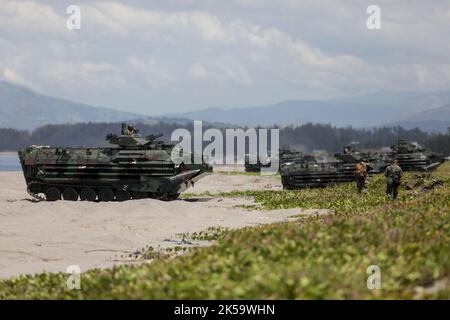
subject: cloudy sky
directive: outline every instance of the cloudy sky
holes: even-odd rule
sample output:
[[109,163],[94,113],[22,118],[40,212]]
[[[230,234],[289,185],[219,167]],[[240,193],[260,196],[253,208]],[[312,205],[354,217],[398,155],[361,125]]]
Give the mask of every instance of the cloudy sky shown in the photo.
[[[450,89],[450,0],[411,0],[383,1],[347,0],[337,1],[315,0],[214,0],[50,1],[18,1],[0,0],[0,78],[30,87],[40,92],[81,102],[151,115],[212,107],[226,108],[267,104],[290,99],[323,99],[353,95],[380,90],[418,90],[422,91]],[[381,30],[369,30],[366,26],[367,15],[366,10],[369,4],[377,4],[381,10]],[[81,30],[70,30],[66,28],[67,7],[74,4],[81,8]]]

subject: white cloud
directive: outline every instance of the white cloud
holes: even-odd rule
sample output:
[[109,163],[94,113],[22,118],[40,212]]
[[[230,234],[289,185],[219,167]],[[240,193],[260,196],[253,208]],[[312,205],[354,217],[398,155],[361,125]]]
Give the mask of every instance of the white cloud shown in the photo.
[[0,1],[0,70],[4,79],[31,85],[41,91],[89,103],[121,107],[125,105],[135,107],[134,111],[140,111],[150,101],[171,111],[212,106],[229,106],[266,103],[292,98],[327,98],[383,89],[438,90],[450,87],[450,45],[448,41],[450,4],[440,3],[432,9],[428,3],[379,0],[382,11],[382,31],[371,32],[365,27],[366,1],[352,1],[341,2],[322,0],[295,1],[241,0],[219,2],[210,0],[196,1],[134,1],[134,6],[116,1],[79,1],[82,15],[82,29],[77,31],[66,30],[66,15],[64,5],[54,0],[38,1]]
[[208,77],[209,73],[208,71],[201,63],[197,62],[198,63],[194,63],[190,68],[189,72],[191,76],[195,79],[204,79]]
[[133,72],[129,77],[129,81],[137,81],[140,79],[145,85],[147,87],[152,90],[156,90],[164,88],[169,87],[176,82],[176,80],[171,71],[169,67],[162,64],[153,58],[146,58],[145,60],[140,58],[135,55],[133,55],[128,58],[127,64],[123,67],[123,73],[125,74],[129,71]]
[[55,61],[49,61],[42,65],[39,71],[44,82],[60,90],[65,94],[69,94],[73,96],[84,94],[94,94],[98,91],[103,92],[106,90],[113,90],[127,83],[123,78],[118,67],[114,65],[105,63],[77,62]]
[[114,35],[124,37],[135,35],[142,37],[158,38],[158,34],[162,32],[167,32],[174,33],[178,35],[195,35],[209,41],[229,41],[229,40],[218,17],[201,11],[181,12],[168,13],[154,10],[144,10],[115,2],[95,2],[97,3],[82,5],[82,12],[87,25],[91,24],[102,31],[108,31],[102,34],[110,37]]
[[238,62],[229,58],[223,57],[218,61],[214,61],[210,62],[206,65],[200,62],[197,62],[190,66],[189,73],[194,80],[206,81],[210,82],[210,84],[219,86],[236,85],[241,85],[247,87],[252,85],[253,81],[246,68]]
[[10,82],[13,83],[25,86],[31,87],[31,84],[27,82],[21,74],[17,71],[13,69],[7,68],[6,67],[3,71],[3,77],[5,80]]
[[58,15],[52,7],[48,5],[38,3],[34,1],[20,1],[2,0],[0,3],[0,29],[2,30],[2,34],[10,32],[16,37],[21,37],[22,35],[33,34],[37,35],[40,33],[55,35],[65,32],[66,27],[64,17]]

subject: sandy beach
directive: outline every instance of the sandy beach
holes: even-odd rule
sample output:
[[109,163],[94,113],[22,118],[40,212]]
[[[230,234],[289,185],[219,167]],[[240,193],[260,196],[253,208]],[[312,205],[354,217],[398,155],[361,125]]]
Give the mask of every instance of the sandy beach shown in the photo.
[[[0,278],[26,273],[31,274],[43,271],[65,271],[69,265],[78,265],[82,271],[97,267],[110,267],[118,262],[114,261],[118,255],[129,253],[148,245],[158,249],[176,245],[180,238],[179,234],[202,231],[211,226],[217,226],[235,228],[287,220],[292,215],[302,213],[301,209],[265,211],[247,210],[235,206],[252,203],[251,199],[236,199],[201,196],[206,191],[213,193],[236,190],[281,189],[279,177],[256,176],[215,173],[199,181],[194,188],[187,191],[198,195],[186,200],[178,200],[170,202],[148,199],[123,202],[98,203],[58,201],[54,202],[33,202],[26,192],[24,179],[21,172],[0,172]],[[305,210],[303,214],[316,214],[316,210]]]

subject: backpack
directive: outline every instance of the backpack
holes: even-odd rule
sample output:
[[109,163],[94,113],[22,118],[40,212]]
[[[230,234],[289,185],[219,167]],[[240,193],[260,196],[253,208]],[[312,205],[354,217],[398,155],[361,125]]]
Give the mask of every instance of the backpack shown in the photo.
[[367,173],[367,169],[365,165],[360,163],[357,163],[356,166],[356,176],[359,177],[366,177]]

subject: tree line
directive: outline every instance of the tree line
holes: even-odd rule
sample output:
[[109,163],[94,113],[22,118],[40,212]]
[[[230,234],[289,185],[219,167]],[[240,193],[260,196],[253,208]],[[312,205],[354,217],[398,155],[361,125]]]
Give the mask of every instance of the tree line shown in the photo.
[[[446,156],[450,155],[450,130],[445,134],[432,134],[416,129],[406,129],[399,127],[386,127],[367,129],[361,129],[349,127],[340,128],[327,124],[318,124],[309,123],[298,126],[291,126],[280,128],[280,146],[290,146],[303,151],[308,152],[315,150],[327,150],[331,152],[340,152],[345,144],[352,144],[358,149],[374,149],[382,147],[388,147],[394,144],[400,139],[404,139],[417,142],[433,151],[442,153]],[[0,128],[0,151],[14,151],[32,145],[42,145],[76,147],[82,146],[91,147],[105,147],[109,145],[105,138],[108,133],[120,134],[120,123],[79,123],[72,124],[46,125],[31,132],[18,130],[10,128]],[[150,123],[136,123],[135,125],[143,135],[163,133],[165,142],[170,142],[170,136],[174,130],[181,127],[193,132],[193,124],[184,124],[165,122],[154,122]],[[202,130],[206,130],[212,126],[204,124]]]

